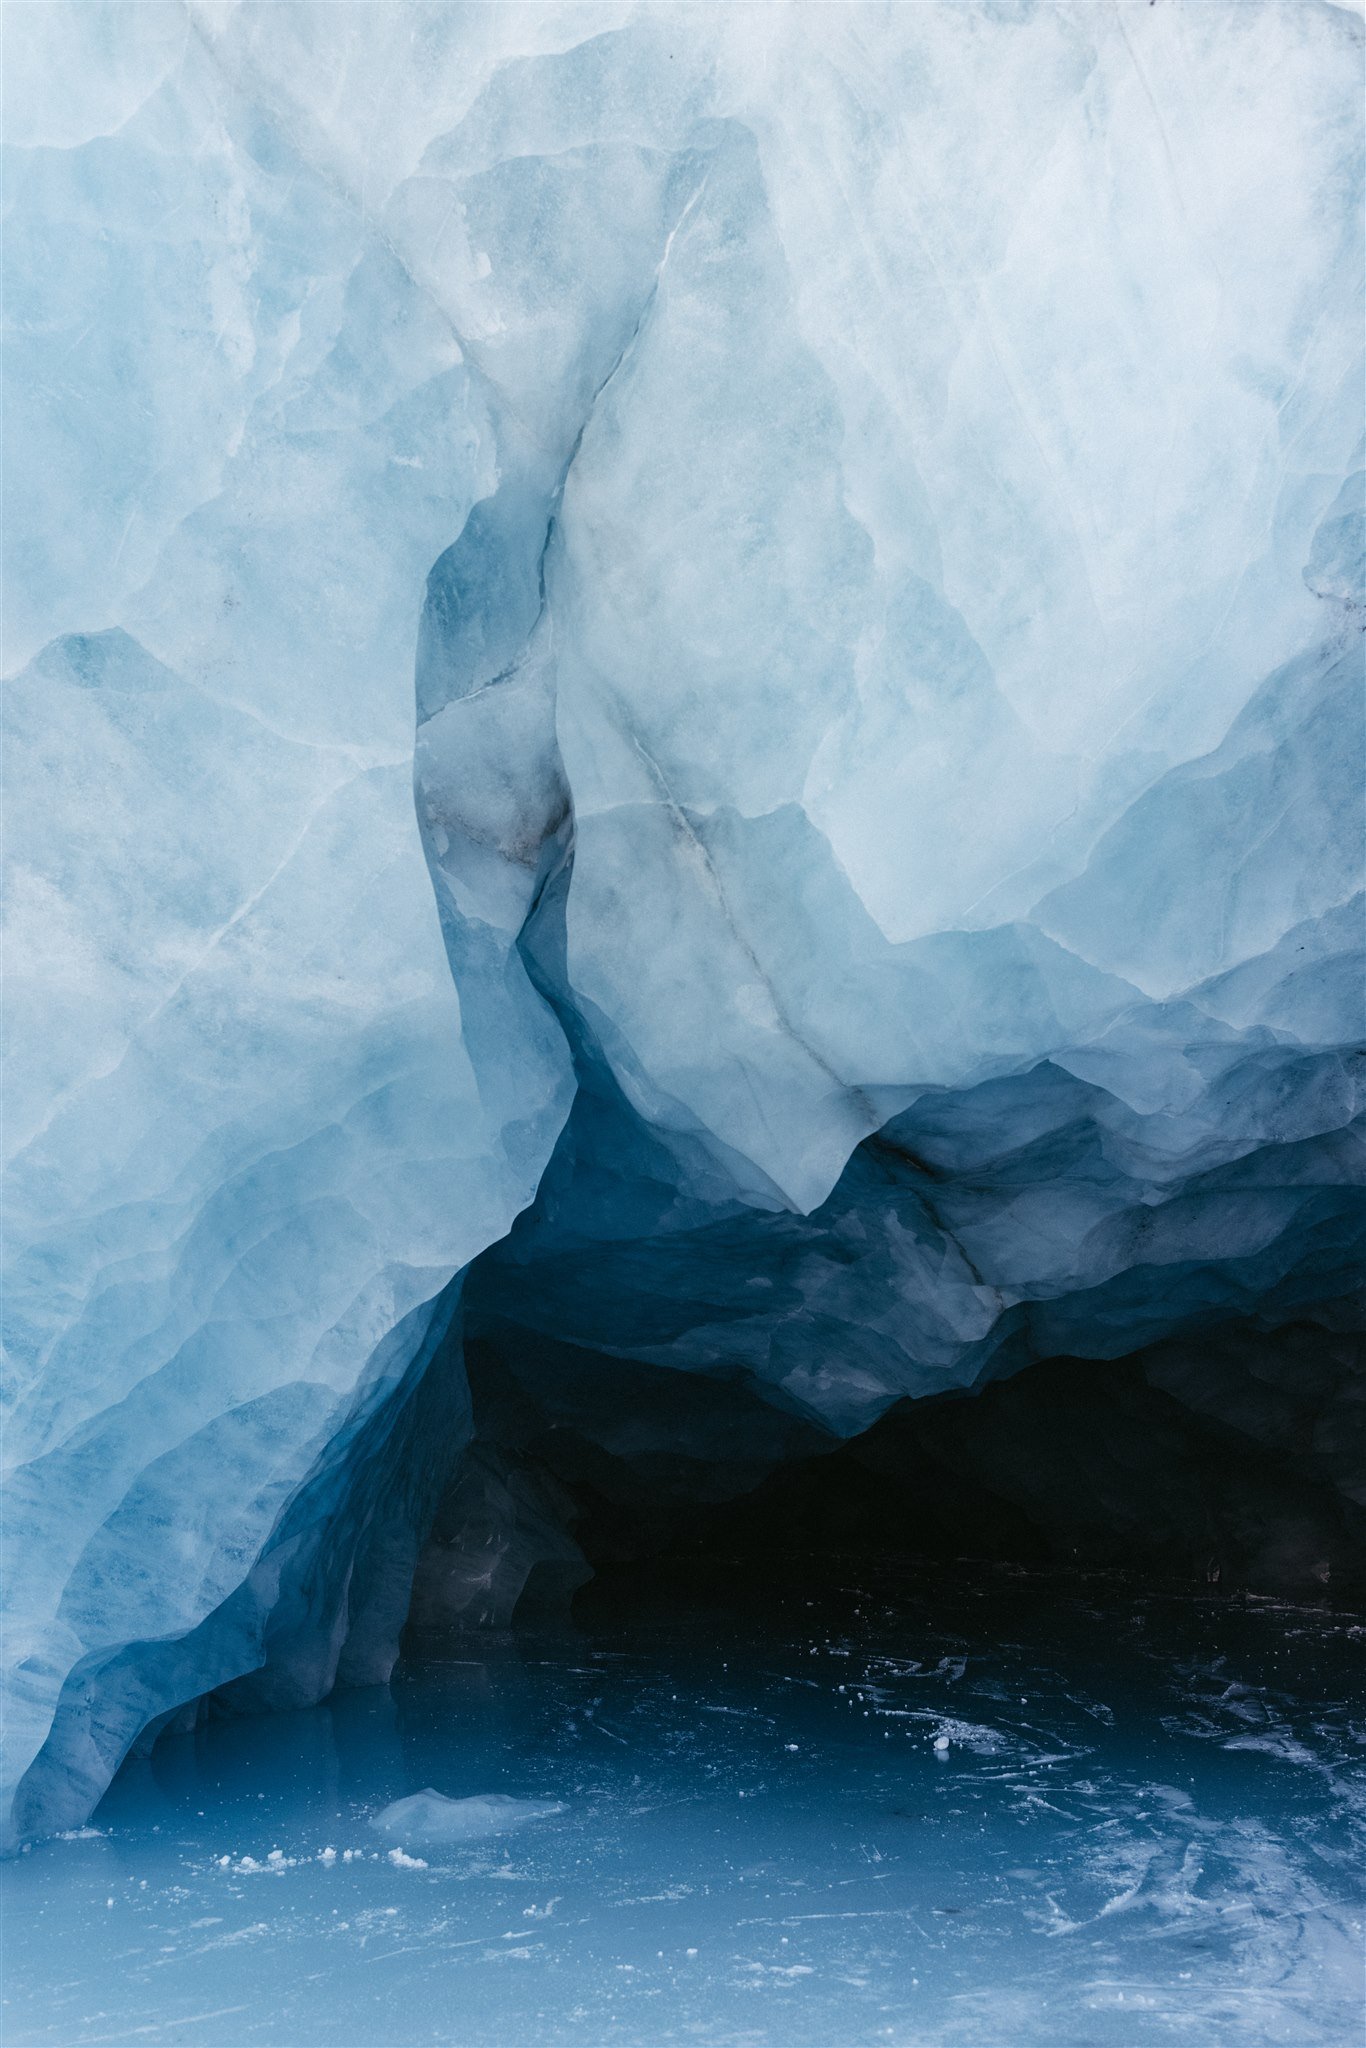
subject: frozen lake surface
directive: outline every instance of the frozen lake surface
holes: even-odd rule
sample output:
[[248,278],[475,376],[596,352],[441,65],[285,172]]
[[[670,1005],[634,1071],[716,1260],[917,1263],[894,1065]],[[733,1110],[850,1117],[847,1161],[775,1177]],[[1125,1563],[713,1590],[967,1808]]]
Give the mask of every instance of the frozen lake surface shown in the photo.
[[[671,2044],[1036,2048],[1160,2042],[1348,2046],[1361,2032],[1363,1815],[1366,1810],[1366,1630],[1350,1617],[1243,1600],[1146,1593],[1117,1578],[1063,1579],[955,1570],[692,1615],[655,1609],[557,1634],[462,1640],[450,1661],[403,1665],[391,1689],[353,1693],[307,1713],[213,1725],[125,1768],[88,1831],[37,1848],[5,1870],[5,2044],[147,2043],[349,2048],[430,2042],[478,2048]],[[516,1828],[451,1842],[392,1839],[369,1824],[386,1805],[430,1788],[453,1800],[488,1795],[562,1803]]]

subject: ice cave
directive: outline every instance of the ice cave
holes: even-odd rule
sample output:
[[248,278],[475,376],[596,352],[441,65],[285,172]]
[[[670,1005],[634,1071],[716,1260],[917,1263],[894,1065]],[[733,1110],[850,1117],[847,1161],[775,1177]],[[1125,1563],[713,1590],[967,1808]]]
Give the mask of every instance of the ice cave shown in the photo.
[[16,0],[5,16],[5,1302],[1,2031],[6,2044],[710,2048],[1351,2048],[1366,2011],[1366,1217],[1361,1130],[1366,569],[1362,9],[1344,0]]

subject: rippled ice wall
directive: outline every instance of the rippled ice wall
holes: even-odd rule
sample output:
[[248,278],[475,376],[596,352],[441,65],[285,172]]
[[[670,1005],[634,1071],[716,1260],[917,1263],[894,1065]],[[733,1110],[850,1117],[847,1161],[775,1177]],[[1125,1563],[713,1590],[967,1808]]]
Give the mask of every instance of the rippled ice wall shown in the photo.
[[[469,1424],[456,1321],[469,1266],[505,1321],[605,1353],[705,1372],[741,1368],[830,1427],[857,1431],[897,1398],[969,1385],[1060,1352],[1098,1361],[1201,1332],[1350,1331],[1361,1227],[1350,1047],[1359,1038],[1362,538],[1360,21],[1338,6],[349,8],[213,5],[16,9],[7,27],[10,583],[6,1786],[11,1835],[80,1820],[140,1731],[223,1685],[239,1703],[301,1701],[389,1670],[424,1529]],[[1296,1428],[1332,1483],[1361,1494],[1336,1371]]]

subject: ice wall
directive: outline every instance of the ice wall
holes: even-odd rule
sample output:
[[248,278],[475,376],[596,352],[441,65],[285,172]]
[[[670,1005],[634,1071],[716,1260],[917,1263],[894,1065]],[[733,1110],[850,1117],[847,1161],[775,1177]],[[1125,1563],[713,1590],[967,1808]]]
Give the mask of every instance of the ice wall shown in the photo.
[[[457,994],[444,954],[411,806],[413,647],[424,576],[493,474],[489,422],[446,313],[410,275],[337,161],[236,64],[252,26],[181,9],[25,9],[7,29],[6,81],[15,98],[6,254],[10,324],[8,710],[7,1190],[6,1773],[19,1830],[81,1819],[140,1729],[158,1715],[269,1662],[269,1698],[318,1697],[366,1619],[383,1456],[452,1310],[452,1279],[528,1201],[570,1100],[564,1045],[505,947]],[[318,37],[312,75],[329,62],[324,18],[297,15],[277,29]]]
[[1064,1350],[1099,1360],[1213,1319],[1346,1321],[1360,1215],[1348,1046],[1360,1037],[1361,24],[1335,6],[372,7],[208,5],[15,9],[7,26],[8,588],[7,1798],[14,1833],[80,1818],[138,1731],[217,1686],[248,1700],[304,1699],[392,1657],[417,1540],[466,1423],[457,1352],[444,1340],[468,1265],[535,1207],[480,1272],[480,1312],[619,1354],[705,1371],[739,1364],[843,1430],[893,1401]]

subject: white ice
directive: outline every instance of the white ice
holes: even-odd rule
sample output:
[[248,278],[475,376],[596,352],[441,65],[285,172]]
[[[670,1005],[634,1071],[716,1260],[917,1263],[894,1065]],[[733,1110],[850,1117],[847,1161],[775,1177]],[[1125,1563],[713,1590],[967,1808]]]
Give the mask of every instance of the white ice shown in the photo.
[[450,1798],[428,1787],[389,1804],[371,1818],[371,1827],[402,1842],[437,1843],[463,1843],[510,1832],[531,1823],[564,1812],[563,1802],[521,1798],[496,1793]]

